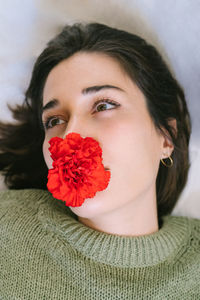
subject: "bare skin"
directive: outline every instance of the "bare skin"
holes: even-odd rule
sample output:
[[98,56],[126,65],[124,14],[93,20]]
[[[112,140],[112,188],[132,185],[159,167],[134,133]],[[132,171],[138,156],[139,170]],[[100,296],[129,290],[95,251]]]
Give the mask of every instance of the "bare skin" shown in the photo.
[[[55,136],[63,138],[70,132],[79,133],[83,138],[88,136],[92,137],[98,141],[102,149],[103,164],[111,171],[111,177],[108,187],[104,190],[96,193],[95,197],[86,199],[81,207],[69,207],[78,217],[79,222],[93,229],[111,234],[127,236],[137,236],[151,234],[159,230],[156,203],[156,180],[160,159],[169,157],[174,149],[171,141],[159,132],[155,127],[148,111],[144,95],[123,70],[116,60],[103,54],[82,52],[76,54],[61,62],[50,71],[43,92],[43,102],[44,106],[53,99],[58,99],[58,105],[45,111],[42,117],[44,122],[48,115],[54,117],[50,123],[50,128],[46,129],[43,147],[43,154],[48,168],[52,168],[52,161],[50,157],[48,141]],[[81,93],[86,87],[111,85],[122,89],[106,88],[95,92]],[[117,106],[107,103],[108,98],[115,101]],[[92,107],[97,99],[103,99],[93,109]]]

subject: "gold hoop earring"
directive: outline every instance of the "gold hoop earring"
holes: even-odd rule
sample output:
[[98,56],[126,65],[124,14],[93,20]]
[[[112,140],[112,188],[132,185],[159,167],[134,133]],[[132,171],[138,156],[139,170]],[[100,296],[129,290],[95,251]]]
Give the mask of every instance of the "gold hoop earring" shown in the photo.
[[163,164],[165,166],[169,168],[171,168],[173,165],[173,161],[170,155],[168,158],[170,160],[170,164],[166,164],[162,158],[161,161]]

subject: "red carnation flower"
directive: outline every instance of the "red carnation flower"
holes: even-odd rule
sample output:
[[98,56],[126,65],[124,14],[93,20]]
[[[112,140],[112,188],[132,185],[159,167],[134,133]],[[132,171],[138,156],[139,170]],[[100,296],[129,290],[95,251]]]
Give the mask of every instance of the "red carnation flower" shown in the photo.
[[53,160],[53,168],[48,170],[48,180],[47,187],[54,197],[65,202],[66,206],[73,206],[71,207],[81,206],[85,199],[94,197],[97,191],[102,191],[107,187],[110,179],[110,171],[106,171],[102,163],[102,149],[97,141],[90,137],[82,138],[78,133],[69,133],[64,139],[57,137],[51,138],[49,142],[50,145],[49,150],[51,153],[51,157]]

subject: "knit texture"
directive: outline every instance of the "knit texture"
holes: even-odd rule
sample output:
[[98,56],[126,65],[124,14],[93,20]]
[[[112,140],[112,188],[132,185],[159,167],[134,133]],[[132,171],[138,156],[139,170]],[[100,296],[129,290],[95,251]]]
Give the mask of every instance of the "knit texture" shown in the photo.
[[37,189],[27,189],[23,190],[8,190],[0,192],[0,299],[5,300],[49,300],[53,299],[86,300],[102,300],[157,299],[161,300],[172,299],[190,300],[200,299],[200,220],[187,217],[169,215],[164,217],[162,227],[156,233],[135,237],[131,237],[109,234],[92,229],[79,222],[75,214],[60,200],[53,198],[50,192]]

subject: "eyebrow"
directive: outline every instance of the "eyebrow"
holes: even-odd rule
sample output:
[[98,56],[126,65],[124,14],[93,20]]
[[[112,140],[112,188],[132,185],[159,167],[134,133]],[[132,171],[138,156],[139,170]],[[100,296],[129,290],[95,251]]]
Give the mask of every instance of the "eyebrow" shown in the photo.
[[[83,89],[82,92],[83,95],[88,94],[95,93],[101,90],[110,89],[115,89],[122,92],[126,92],[124,90],[116,86],[110,85],[96,85],[94,86],[88,87]],[[47,103],[42,109],[42,113],[59,105],[59,101],[57,99],[53,99]]]
[[82,94],[85,94],[94,93],[104,89],[116,89],[120,91],[125,92],[124,90],[116,86],[110,85],[95,85],[97,86],[93,86],[86,88],[85,87],[82,91]]

